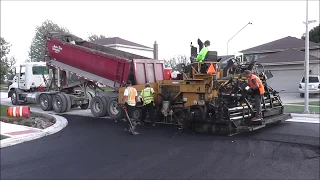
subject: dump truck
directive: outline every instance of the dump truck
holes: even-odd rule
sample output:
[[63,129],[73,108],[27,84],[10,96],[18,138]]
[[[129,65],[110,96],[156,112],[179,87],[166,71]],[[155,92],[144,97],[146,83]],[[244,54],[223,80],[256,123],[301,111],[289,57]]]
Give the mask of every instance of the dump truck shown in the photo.
[[44,60],[41,62],[28,62],[20,64],[19,72],[17,72],[8,89],[8,95],[13,105],[24,104],[39,104],[43,111],[48,111],[53,110],[58,113],[63,113],[69,111],[73,108],[90,109],[93,115],[97,117],[103,117],[113,112],[117,102],[117,89],[122,86],[129,79],[136,84],[142,84],[163,79],[163,68],[164,61],[156,60],[89,42],[71,34],[67,33],[62,33],[50,32],[45,39],[46,44]]
[[[269,124],[278,123],[291,118],[291,114],[284,113],[284,108],[279,93],[267,84],[267,80],[273,77],[272,71],[265,71],[263,65],[259,64],[255,61],[248,62],[242,57],[230,59],[222,69],[216,51],[209,51],[204,62],[200,63],[195,62],[197,51],[194,46],[191,46],[191,64],[179,64],[178,69],[181,75],[178,79],[166,78],[149,84],[155,90],[154,101],[156,109],[155,111],[156,123],[161,124],[169,124],[177,126],[181,128],[185,131],[202,132],[208,132],[231,136],[243,132],[252,131],[266,127]],[[264,86],[265,91],[261,105],[263,121],[255,122],[251,120],[255,116],[254,97],[244,89],[249,86],[248,80],[242,73],[248,69],[260,78]],[[138,103],[131,114],[132,118],[138,121],[141,117],[142,109],[142,103]],[[119,87],[118,104],[123,106],[124,102],[122,100],[125,87]],[[118,114],[109,114],[113,118],[123,118],[123,112],[121,108],[118,108]],[[139,93],[145,88],[144,84],[134,85]]]

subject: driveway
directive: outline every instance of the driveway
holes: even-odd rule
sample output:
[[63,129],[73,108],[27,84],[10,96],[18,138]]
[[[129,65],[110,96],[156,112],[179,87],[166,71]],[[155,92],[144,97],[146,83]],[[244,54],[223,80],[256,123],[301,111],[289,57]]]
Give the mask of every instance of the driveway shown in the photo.
[[125,124],[120,122],[116,123],[105,118],[97,118],[69,115],[64,115],[69,121],[68,126],[58,133],[39,139],[14,146],[1,149],[1,179],[214,179],[319,179],[319,124],[287,122],[262,129],[256,132],[232,137],[224,137],[211,135],[189,134],[182,134],[176,129],[162,126],[152,127],[147,126],[137,128],[141,135],[135,136],[129,135],[124,132]]
[[[285,105],[286,104],[295,103],[304,102],[304,98],[301,98],[299,93],[285,93],[281,92],[280,95],[281,99]],[[319,101],[320,97],[320,95],[309,95],[309,101]]]

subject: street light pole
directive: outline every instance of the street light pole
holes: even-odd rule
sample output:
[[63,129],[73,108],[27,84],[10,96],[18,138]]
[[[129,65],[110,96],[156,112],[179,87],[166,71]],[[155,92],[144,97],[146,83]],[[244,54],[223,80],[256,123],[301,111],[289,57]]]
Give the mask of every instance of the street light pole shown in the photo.
[[305,79],[305,91],[304,95],[305,95],[304,109],[304,113],[309,113],[309,103],[308,105],[309,99],[309,35],[308,24],[316,22],[315,20],[309,21],[308,20],[308,0],[306,0],[306,22],[303,23],[306,25],[305,46]]
[[227,45],[227,54],[225,55],[228,55],[228,47],[230,40],[231,40],[239,33],[248,25],[253,23],[250,22],[248,23],[241,29],[233,36],[228,40]]

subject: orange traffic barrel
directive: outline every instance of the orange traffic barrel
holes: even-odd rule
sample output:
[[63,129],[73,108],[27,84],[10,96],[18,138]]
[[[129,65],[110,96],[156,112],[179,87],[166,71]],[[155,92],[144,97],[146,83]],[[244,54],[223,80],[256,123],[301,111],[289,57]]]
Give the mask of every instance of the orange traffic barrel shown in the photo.
[[7,110],[7,115],[10,117],[25,117],[29,118],[30,116],[30,107],[28,106],[17,106],[13,107],[8,107]]

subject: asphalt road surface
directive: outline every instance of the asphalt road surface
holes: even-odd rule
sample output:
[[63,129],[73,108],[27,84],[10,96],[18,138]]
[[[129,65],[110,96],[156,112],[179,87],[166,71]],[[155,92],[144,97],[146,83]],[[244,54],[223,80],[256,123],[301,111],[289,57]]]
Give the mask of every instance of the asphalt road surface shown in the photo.
[[120,122],[116,123],[104,118],[97,118],[69,115],[65,115],[69,122],[68,126],[58,133],[36,140],[1,149],[1,179],[319,179],[319,124],[290,122],[274,125],[256,132],[229,137],[199,134],[181,134],[177,129],[160,126],[154,127],[146,126],[137,128],[141,135],[135,136],[124,133],[125,124]]

